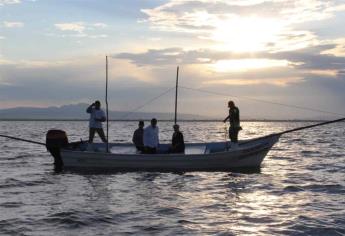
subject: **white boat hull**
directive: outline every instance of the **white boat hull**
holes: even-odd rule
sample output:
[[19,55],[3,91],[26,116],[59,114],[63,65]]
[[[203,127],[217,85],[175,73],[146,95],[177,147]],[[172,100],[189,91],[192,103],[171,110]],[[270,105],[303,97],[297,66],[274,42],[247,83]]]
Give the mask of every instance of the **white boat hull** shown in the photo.
[[220,143],[200,143],[186,144],[186,152],[182,154],[142,154],[136,153],[132,144],[109,144],[111,152],[102,151],[106,147],[101,144],[95,144],[96,150],[89,151],[85,150],[65,149],[61,149],[61,157],[63,162],[64,168],[79,169],[86,169],[95,170],[104,169],[117,171],[136,171],[140,170],[147,171],[216,171],[229,170],[241,168],[259,168],[266,155],[274,144],[279,140],[279,135],[273,135],[253,140],[240,142],[240,145],[236,148],[226,149],[226,142]]

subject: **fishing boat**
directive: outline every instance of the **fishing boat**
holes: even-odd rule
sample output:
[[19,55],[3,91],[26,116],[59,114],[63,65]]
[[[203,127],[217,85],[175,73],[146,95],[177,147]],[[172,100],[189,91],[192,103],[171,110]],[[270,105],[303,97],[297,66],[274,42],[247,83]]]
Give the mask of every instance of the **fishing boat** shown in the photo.
[[107,144],[103,143],[95,143],[89,144],[86,142],[68,143],[64,131],[52,130],[47,134],[47,147],[54,158],[56,166],[61,165],[66,169],[115,170],[135,171],[139,170],[150,171],[216,171],[229,170],[239,168],[259,168],[266,155],[275,143],[279,140],[280,134],[271,135],[251,140],[242,141],[235,147],[231,147],[229,142],[190,143],[186,143],[185,153],[168,153],[170,144],[160,144],[157,154],[140,154],[132,143],[109,143],[107,152]]
[[231,142],[186,143],[185,153],[168,153],[170,144],[160,144],[157,154],[143,154],[137,151],[134,145],[130,143],[94,143],[90,144],[82,141],[69,143],[68,138],[65,132],[61,130],[52,130],[48,131],[45,144],[48,150],[54,158],[55,169],[76,169],[126,171],[136,171],[140,170],[147,171],[222,171],[240,169],[258,169],[269,151],[278,142],[280,137],[285,134],[328,124],[345,121],[345,117],[337,120],[328,121],[284,131],[253,139],[239,141],[238,146],[231,146]]
[[269,151],[278,142],[280,137],[285,134],[328,124],[339,122],[344,122],[345,118],[333,120],[288,130],[253,139],[239,141],[238,146],[232,148],[229,142],[186,143],[186,148],[184,153],[168,153],[169,144],[160,144],[157,154],[144,154],[137,152],[135,146],[130,143],[96,143],[90,144],[82,141],[74,142],[69,142],[65,131],[59,130],[48,130],[46,137],[46,143],[5,135],[0,135],[2,137],[26,142],[45,146],[54,159],[54,164],[55,170],[60,171],[63,169],[86,170],[96,171],[100,170],[121,171],[170,171],[174,172],[197,171],[220,171],[237,170],[258,169]]
[[[256,139],[239,142],[238,147],[231,146],[228,141],[220,142],[198,143],[187,143],[185,146],[185,152],[179,154],[173,153],[169,153],[170,144],[161,144],[158,148],[158,153],[154,154],[143,154],[137,151],[133,144],[125,143],[94,143],[90,144],[82,142],[68,144],[68,138],[65,132],[60,130],[51,130],[47,132],[46,145],[48,150],[53,156],[56,169],[68,168],[75,169],[88,169],[95,170],[100,169],[134,171],[138,170],[151,171],[215,171],[228,170],[238,168],[259,168],[266,155],[275,143],[279,140],[280,134],[271,135]],[[177,104],[179,67],[177,67],[175,94],[175,111],[174,122],[176,125],[177,119]],[[106,57],[106,109],[108,114],[107,90],[108,80],[108,57]],[[108,120],[106,127],[107,141],[108,139]]]

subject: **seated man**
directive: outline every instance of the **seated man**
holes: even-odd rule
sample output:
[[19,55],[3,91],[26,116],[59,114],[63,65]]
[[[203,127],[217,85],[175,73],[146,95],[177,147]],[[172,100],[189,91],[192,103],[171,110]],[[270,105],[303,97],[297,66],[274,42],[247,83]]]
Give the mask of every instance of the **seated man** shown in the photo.
[[172,127],[174,128],[174,132],[172,138],[172,145],[170,149],[170,152],[173,153],[184,153],[185,149],[184,139],[183,135],[180,131],[179,129],[179,125],[176,124]]
[[133,135],[133,136],[132,140],[138,151],[144,151],[144,145],[143,140],[144,128],[143,130],[144,125],[144,121],[139,121],[138,128],[139,129],[136,129]]
[[147,154],[153,154],[157,153],[157,149],[159,144],[159,129],[157,126],[157,121],[154,117],[151,121],[151,125],[145,128],[144,131],[143,141],[144,145],[144,153]]

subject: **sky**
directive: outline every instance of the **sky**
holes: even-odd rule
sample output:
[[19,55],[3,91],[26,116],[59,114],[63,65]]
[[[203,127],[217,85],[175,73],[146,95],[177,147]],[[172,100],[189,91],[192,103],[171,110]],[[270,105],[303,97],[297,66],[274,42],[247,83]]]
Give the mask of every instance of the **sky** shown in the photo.
[[[345,0],[60,0],[0,0],[0,108],[25,107],[29,106],[42,107],[81,103],[90,103],[97,99],[104,104],[105,94],[105,57],[109,57],[109,108],[113,110],[174,112],[174,90],[177,66],[179,66],[179,91],[178,112],[221,118],[227,116],[227,101],[232,99],[240,109],[242,118],[277,119],[338,118],[345,116]],[[162,94],[160,98],[148,103]]]

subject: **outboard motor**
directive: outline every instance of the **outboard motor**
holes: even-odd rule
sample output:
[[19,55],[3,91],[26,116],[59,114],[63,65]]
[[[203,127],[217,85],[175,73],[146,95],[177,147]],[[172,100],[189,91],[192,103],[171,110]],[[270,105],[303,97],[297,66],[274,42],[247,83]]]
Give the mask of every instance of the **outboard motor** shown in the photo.
[[49,151],[54,158],[54,166],[55,171],[61,171],[63,166],[63,162],[61,156],[60,149],[68,146],[68,139],[65,131],[59,130],[49,130],[46,135],[46,147],[48,151]]

